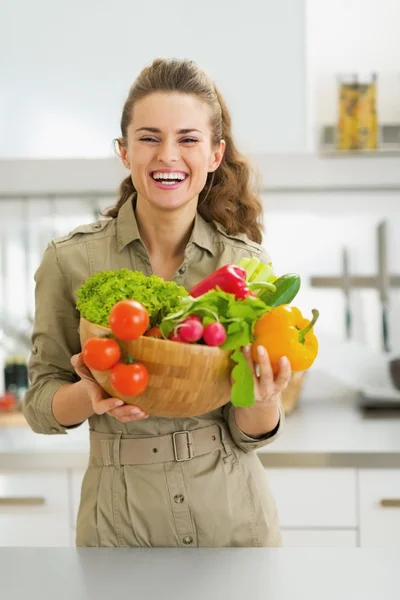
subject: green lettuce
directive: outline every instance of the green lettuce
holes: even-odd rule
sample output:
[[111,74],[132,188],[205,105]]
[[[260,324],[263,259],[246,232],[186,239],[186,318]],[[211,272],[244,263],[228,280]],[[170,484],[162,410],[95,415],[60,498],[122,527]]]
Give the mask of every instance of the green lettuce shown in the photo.
[[91,322],[107,327],[109,315],[114,305],[120,300],[133,299],[144,305],[149,314],[151,327],[159,325],[165,317],[176,310],[184,297],[188,296],[188,292],[181,286],[174,282],[167,281],[155,275],[147,277],[141,272],[125,268],[117,270],[102,271],[91,275],[76,292],[77,296],[77,309],[83,318]]

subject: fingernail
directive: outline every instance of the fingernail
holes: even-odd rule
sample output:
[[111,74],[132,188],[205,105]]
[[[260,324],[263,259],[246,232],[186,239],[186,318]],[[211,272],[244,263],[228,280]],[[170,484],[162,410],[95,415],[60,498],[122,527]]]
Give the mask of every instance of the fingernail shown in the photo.
[[289,361],[287,357],[286,356],[282,356],[284,357],[281,357],[280,362],[281,362],[281,366],[284,366],[285,367],[289,365]]
[[119,400],[115,402],[115,406],[118,407],[116,406],[121,406],[125,403],[121,400]]
[[131,414],[135,415],[139,415],[141,413],[140,409],[136,408],[131,409]]
[[259,347],[258,345],[257,351],[259,356],[265,356],[266,352],[264,347],[260,345]]
[[251,346],[247,345],[243,347],[243,349],[245,353],[249,353],[250,351],[250,347]]

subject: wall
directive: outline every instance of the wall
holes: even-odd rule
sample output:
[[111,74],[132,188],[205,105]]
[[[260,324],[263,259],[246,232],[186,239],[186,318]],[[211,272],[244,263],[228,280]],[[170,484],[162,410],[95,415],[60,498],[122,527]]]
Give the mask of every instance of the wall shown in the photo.
[[243,149],[252,153],[296,151],[304,150],[306,141],[305,90],[304,0],[249,0],[244,4],[228,0],[193,2],[182,0],[135,2],[131,0],[84,0],[71,0],[67,3],[40,0],[30,3],[25,0],[3,0],[0,28],[0,55],[7,56],[0,73],[0,158],[106,157],[112,155],[112,140],[119,135],[120,112],[130,85],[143,67],[158,56],[189,57],[196,61],[216,80],[232,111],[235,135]]
[[398,25],[400,21],[400,3],[396,0],[306,0],[306,56],[307,88],[308,150],[315,149],[319,123],[334,123],[336,118],[337,81],[336,76],[341,73],[369,73],[374,70],[378,75],[378,116],[382,122],[400,122],[400,56],[398,36]]

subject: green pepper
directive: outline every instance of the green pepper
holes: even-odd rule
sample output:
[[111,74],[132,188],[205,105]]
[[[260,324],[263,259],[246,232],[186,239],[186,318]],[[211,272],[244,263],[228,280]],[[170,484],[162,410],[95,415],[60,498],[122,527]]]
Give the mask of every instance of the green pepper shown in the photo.
[[269,306],[274,307],[284,304],[289,304],[296,296],[300,288],[301,282],[299,274],[288,273],[281,276],[274,281],[275,291],[267,290],[258,292],[258,296],[263,302]]

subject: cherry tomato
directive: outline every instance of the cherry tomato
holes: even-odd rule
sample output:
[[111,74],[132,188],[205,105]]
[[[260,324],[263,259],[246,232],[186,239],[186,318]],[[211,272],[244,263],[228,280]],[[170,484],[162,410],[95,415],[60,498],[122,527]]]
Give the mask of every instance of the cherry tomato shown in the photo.
[[140,303],[134,300],[123,300],[116,303],[111,311],[109,318],[109,325],[114,335],[118,338],[125,341],[133,340],[137,339],[144,334],[149,327],[149,315],[147,309]]
[[109,338],[93,337],[86,341],[82,349],[83,360],[87,367],[100,371],[105,371],[111,369],[120,360],[121,354],[121,350],[117,341]]
[[144,335],[147,337],[152,337],[162,339],[164,339],[159,326],[155,326],[146,331]]
[[110,373],[110,381],[114,389],[120,394],[124,396],[136,396],[144,392],[148,385],[149,375],[146,367],[141,363],[126,364],[124,363],[119,363],[113,367]]

